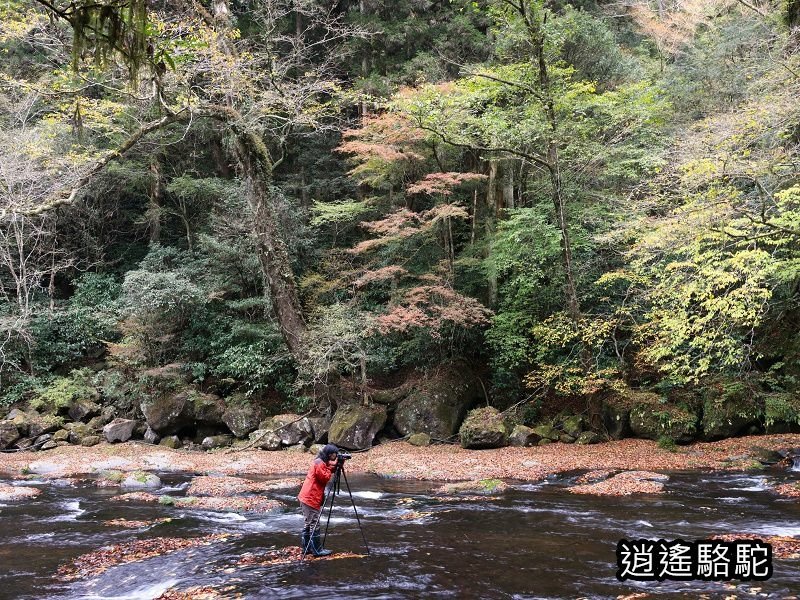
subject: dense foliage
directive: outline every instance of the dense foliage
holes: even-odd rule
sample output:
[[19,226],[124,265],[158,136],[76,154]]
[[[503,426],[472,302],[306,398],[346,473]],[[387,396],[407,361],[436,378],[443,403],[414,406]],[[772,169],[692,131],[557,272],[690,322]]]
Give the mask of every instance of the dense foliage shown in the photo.
[[782,1],[600,1],[489,0],[469,2],[279,0],[176,2],[8,0],[0,12],[0,403],[62,395],[92,379],[110,398],[147,369],[179,362],[197,384],[227,396],[274,397],[301,406],[343,376],[364,387],[381,378],[464,358],[486,376],[488,393],[498,406],[561,396],[584,399],[633,386],[669,390],[742,379],[768,393],[794,392],[798,387],[800,261],[800,3]]

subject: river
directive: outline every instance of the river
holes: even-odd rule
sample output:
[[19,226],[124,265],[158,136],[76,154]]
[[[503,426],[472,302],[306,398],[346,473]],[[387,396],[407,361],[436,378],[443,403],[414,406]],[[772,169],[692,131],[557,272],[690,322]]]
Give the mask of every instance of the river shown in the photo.
[[[664,494],[620,497],[600,497],[570,494],[565,490],[576,474],[557,475],[534,485],[514,481],[504,493],[481,499],[436,495],[434,484],[351,475],[349,482],[370,550],[370,556],[272,565],[241,565],[242,556],[260,556],[274,549],[296,544],[301,521],[291,489],[269,494],[286,503],[286,508],[270,515],[213,512],[142,503],[120,503],[109,500],[118,490],[98,488],[90,484],[64,485],[26,480],[23,484],[39,487],[43,493],[29,502],[0,505],[0,598],[111,599],[155,599],[167,590],[207,585],[224,591],[220,597],[265,598],[598,598],[786,598],[800,591],[800,560],[774,559],[774,574],[768,581],[731,583],[699,581],[621,582],[616,579],[616,544],[622,538],[698,540],[725,533],[753,533],[765,536],[800,536],[800,502],[777,497],[767,489],[770,482],[800,481],[800,473],[775,471],[756,473],[672,472]],[[98,576],[71,582],[58,581],[55,571],[78,556],[108,545],[159,536],[190,537],[214,533],[231,534],[225,540],[111,568]],[[363,539],[345,488],[334,505],[327,546],[335,550],[365,554]],[[190,476],[171,473],[162,475],[164,487],[158,493],[181,495]],[[170,522],[130,529],[108,526],[105,522],[114,519],[151,521],[168,517]]]

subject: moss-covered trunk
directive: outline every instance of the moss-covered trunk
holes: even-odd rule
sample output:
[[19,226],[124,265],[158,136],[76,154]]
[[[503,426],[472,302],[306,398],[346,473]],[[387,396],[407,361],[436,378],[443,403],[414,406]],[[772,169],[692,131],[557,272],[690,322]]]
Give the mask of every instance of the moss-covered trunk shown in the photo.
[[302,338],[306,328],[299,301],[287,249],[277,223],[274,201],[275,192],[272,183],[272,165],[263,143],[255,134],[248,132],[238,132],[234,130],[235,136],[234,152],[241,169],[246,187],[247,201],[252,212],[261,268],[268,287],[273,308],[281,329],[282,334],[291,354],[297,359],[303,356]]

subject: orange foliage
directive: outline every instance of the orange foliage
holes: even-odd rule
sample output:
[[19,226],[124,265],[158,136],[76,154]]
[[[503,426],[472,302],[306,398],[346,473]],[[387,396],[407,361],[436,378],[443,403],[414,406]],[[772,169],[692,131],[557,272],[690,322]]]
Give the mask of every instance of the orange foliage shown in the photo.
[[452,194],[454,188],[466,182],[475,181],[481,181],[487,179],[486,175],[475,173],[447,172],[438,172],[427,175],[421,180],[408,186],[405,191],[410,194],[439,194],[445,196]]
[[476,300],[462,295],[448,286],[441,284],[417,286],[406,291],[400,302],[376,320],[379,331],[384,334],[393,332],[404,333],[416,328],[425,328],[430,330],[430,335],[435,338],[441,337],[440,331],[446,324],[469,328],[488,324],[491,311]]

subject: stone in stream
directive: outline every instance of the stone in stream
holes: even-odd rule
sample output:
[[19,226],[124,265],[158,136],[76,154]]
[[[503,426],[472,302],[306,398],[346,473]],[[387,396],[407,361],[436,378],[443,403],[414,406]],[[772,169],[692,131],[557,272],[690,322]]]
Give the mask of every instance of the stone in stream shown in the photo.
[[142,489],[153,489],[161,487],[162,483],[159,477],[153,474],[142,471],[138,471],[126,474],[120,483],[121,487],[125,488]]
[[137,422],[130,419],[116,418],[103,428],[103,434],[107,441],[111,443],[116,442],[125,442],[129,440],[132,435]]

